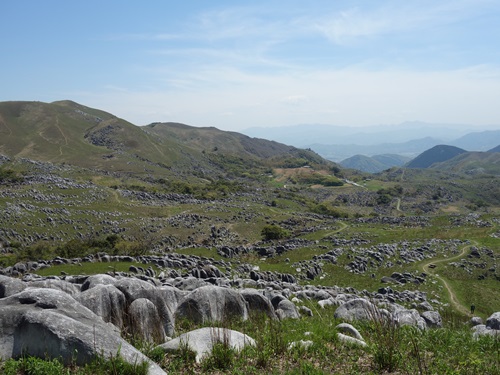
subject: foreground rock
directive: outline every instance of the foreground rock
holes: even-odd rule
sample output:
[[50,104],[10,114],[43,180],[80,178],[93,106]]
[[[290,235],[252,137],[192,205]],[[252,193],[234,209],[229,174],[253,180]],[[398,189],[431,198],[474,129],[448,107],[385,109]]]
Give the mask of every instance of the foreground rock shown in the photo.
[[233,330],[221,328],[205,327],[183,334],[176,338],[168,342],[157,347],[163,349],[165,352],[176,351],[185,347],[186,346],[196,354],[196,362],[200,362],[204,357],[210,355],[215,344],[220,343],[227,345],[233,349],[239,351],[248,345],[255,346],[256,344],[254,339],[247,335]]
[[127,362],[134,364],[146,361],[149,365],[149,375],[164,375],[165,371],[120,337],[118,329],[111,324],[106,323],[94,313],[80,304],[68,294],[56,289],[40,288],[28,288],[23,291],[0,300],[0,355],[1,359],[16,358],[27,355],[43,358],[59,358],[66,364],[74,363],[81,365],[88,363],[96,357],[101,355],[107,358],[115,357],[118,353]]
[[336,326],[337,331],[337,336],[340,341],[347,344],[354,345],[362,347],[366,347],[367,345],[365,341],[362,336],[356,328],[351,325],[347,323],[342,323]]
[[[500,337],[500,312],[495,312],[486,320],[486,324],[476,324],[472,329],[474,338],[478,338],[481,336],[487,335],[496,337]],[[479,320],[477,323],[481,323]]]
[[414,326],[420,329],[433,328],[442,328],[442,320],[440,314],[436,311],[428,311],[424,312],[420,315],[416,309],[407,309],[400,305],[394,303],[390,304],[384,303],[379,306],[363,298],[354,298],[340,305],[336,310],[334,314],[335,318],[350,322],[361,320],[389,323],[399,326]]
[[180,303],[176,311],[176,317],[188,319],[197,323],[220,321],[224,321],[233,318],[239,318],[244,320],[248,319],[248,314],[247,303],[241,294],[234,290],[215,286],[204,286],[194,290],[185,297]]

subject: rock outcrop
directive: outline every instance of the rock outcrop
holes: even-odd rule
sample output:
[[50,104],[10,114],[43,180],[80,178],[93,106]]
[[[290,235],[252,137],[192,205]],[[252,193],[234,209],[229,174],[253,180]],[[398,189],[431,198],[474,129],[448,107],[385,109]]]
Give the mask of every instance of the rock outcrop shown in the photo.
[[164,344],[157,346],[166,352],[172,351],[176,351],[185,346],[196,353],[196,361],[199,362],[206,356],[210,355],[215,344],[220,343],[238,351],[248,345],[255,346],[255,340],[247,335],[230,329],[210,327],[205,327],[183,334],[176,338]]
[[121,338],[118,329],[111,324],[105,322],[91,311],[79,303],[68,294],[56,289],[40,288],[29,288],[0,300],[0,334],[2,338],[0,342],[0,357],[5,359],[10,358],[18,358],[24,355],[29,355],[44,358],[60,358],[65,364],[74,363],[81,365],[89,362],[97,356],[101,355],[107,358],[115,357],[119,353],[122,358],[129,363],[149,362],[149,375],[165,375],[162,369],[127,342]]

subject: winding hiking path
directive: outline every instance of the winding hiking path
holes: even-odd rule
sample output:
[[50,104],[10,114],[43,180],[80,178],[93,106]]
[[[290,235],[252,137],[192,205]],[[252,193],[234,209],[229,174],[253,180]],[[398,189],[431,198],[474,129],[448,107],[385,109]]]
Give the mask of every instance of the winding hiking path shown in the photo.
[[349,225],[341,221],[338,222],[342,227],[333,231],[327,233],[322,237],[325,238],[332,235],[340,232],[344,230],[349,227]]
[[397,199],[396,210],[402,212],[402,210],[400,208],[401,202],[401,198],[397,197],[399,198],[395,198]]
[[473,244],[470,244],[463,247],[461,252],[457,255],[449,258],[440,259],[436,260],[430,260],[421,265],[424,272],[430,274],[439,279],[446,289],[449,295],[450,302],[454,309],[466,315],[470,312],[468,307],[460,303],[457,298],[453,290],[445,279],[434,272],[435,268],[428,267],[432,264],[436,265],[457,260],[465,256],[470,247],[477,245],[476,241],[473,241]]

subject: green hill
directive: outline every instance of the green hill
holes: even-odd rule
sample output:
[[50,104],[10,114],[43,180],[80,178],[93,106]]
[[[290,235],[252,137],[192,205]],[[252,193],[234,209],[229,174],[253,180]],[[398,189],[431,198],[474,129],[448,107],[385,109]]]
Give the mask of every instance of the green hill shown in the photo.
[[464,150],[454,146],[442,145],[437,145],[426,151],[422,153],[405,165],[408,168],[430,168],[433,164],[446,161],[460,154],[468,152]]
[[384,164],[370,157],[363,155],[355,155],[351,157],[344,160],[340,162],[340,165],[345,168],[354,169],[369,173],[376,173],[386,169]]
[[410,160],[409,158],[404,156],[393,154],[383,154],[381,155],[375,155],[371,157],[363,155],[356,155],[352,157],[346,159],[341,162],[340,161],[340,165],[346,168],[355,169],[365,172],[370,173],[377,173],[389,168],[402,166],[403,165]]
[[224,176],[229,172],[234,173],[236,168],[242,171],[254,166],[265,167],[271,165],[281,166],[289,162],[301,166],[313,163],[334,166],[311,151],[298,149],[275,142],[247,137],[238,133],[221,131],[215,128],[198,128],[176,123],[157,123],[144,127],[136,126],[107,112],[87,107],[71,101],[59,101],[54,103],[31,102],[0,102],[0,153],[8,156],[60,163],[66,163],[86,168],[91,168],[105,171],[169,177],[209,177]]
[[495,147],[494,148],[487,151],[487,152],[491,153],[500,152],[500,145],[499,145]]
[[500,175],[500,152],[467,152],[458,155],[453,158],[441,163],[435,164],[431,168],[455,173],[478,174],[487,174]]

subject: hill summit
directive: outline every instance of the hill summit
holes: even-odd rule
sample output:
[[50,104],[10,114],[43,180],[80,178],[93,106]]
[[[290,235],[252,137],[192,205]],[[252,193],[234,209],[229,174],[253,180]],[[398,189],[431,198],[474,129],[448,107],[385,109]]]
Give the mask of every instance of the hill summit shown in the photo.
[[437,145],[426,151],[421,154],[407,164],[406,163],[406,167],[411,168],[428,168],[436,163],[443,162],[451,159],[458,155],[468,152],[460,148],[454,146],[444,145]]
[[304,150],[272,141],[248,137],[239,133],[222,131],[212,127],[199,128],[177,123],[154,123],[148,126],[140,127],[106,112],[69,101],[59,101],[51,103],[19,101],[0,102],[0,153],[10,157],[25,158],[47,162],[62,163],[116,173],[128,173],[147,176],[151,175],[164,178],[226,178],[229,174],[242,174],[252,168],[266,168],[285,165],[303,166],[313,164],[319,164],[330,167],[336,164],[322,158],[310,150]]

